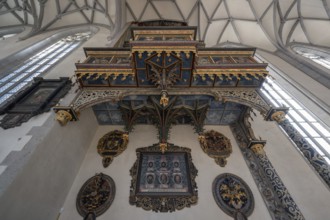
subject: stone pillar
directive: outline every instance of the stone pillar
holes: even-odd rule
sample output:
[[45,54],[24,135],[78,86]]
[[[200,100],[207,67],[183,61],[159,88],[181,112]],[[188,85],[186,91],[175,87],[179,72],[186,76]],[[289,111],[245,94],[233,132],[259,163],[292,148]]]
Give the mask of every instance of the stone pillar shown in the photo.
[[289,193],[287,189],[281,180],[276,171],[269,160],[264,150],[264,146],[265,142],[264,141],[259,143],[257,141],[253,141],[253,142],[254,143],[250,144],[250,148],[257,158],[259,164],[264,171],[273,189],[280,201],[289,218],[291,219],[298,220],[302,220],[305,218],[304,217],[296,204]]
[[271,119],[277,122],[279,125],[287,134],[296,145],[301,152],[314,168],[327,185],[329,188],[330,186],[330,167],[326,160],[308,143],[305,139],[293,126],[285,117],[285,113],[282,111],[277,111],[271,115]]

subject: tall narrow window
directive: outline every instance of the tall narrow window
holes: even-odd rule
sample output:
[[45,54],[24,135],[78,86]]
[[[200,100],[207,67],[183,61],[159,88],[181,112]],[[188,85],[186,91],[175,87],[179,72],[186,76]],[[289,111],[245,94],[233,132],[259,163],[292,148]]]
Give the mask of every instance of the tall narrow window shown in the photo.
[[56,64],[69,53],[79,46],[83,42],[87,40],[91,36],[92,32],[87,32],[74,34],[66,37],[60,40],[46,48],[30,58],[22,62],[15,67],[10,71],[2,78],[0,78],[0,105],[7,101],[7,100],[26,86],[32,81],[34,77],[37,77],[42,75],[49,69]]
[[296,129],[315,149],[330,165],[330,129],[326,125],[322,124],[318,118],[310,112],[300,103],[296,100],[288,93],[279,86],[276,82],[269,78],[267,78],[264,83],[261,89],[262,93],[269,99],[273,106],[277,107],[281,107],[285,106],[290,108],[288,113],[286,117],[290,122]]
[[330,51],[318,49],[316,48],[310,48],[310,47],[294,45],[294,46],[291,47],[296,53],[302,56],[311,60],[316,63],[321,65],[326,68],[330,70]]

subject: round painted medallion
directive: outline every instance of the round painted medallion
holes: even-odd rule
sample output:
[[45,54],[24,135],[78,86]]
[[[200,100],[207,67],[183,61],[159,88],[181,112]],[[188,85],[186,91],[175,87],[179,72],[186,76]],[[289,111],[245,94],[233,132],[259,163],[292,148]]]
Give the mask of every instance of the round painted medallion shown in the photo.
[[115,196],[115,185],[113,180],[110,176],[100,173],[90,178],[84,183],[79,192],[77,197],[76,204],[77,209],[80,215],[84,217],[90,213],[94,213],[96,217],[101,215],[109,208],[113,201]]
[[218,175],[213,182],[212,190],[214,198],[218,206],[227,214],[237,219],[245,219],[253,212],[254,206],[254,200],[253,195],[250,189],[246,183],[239,177],[235,175],[227,173],[223,173],[225,174]]

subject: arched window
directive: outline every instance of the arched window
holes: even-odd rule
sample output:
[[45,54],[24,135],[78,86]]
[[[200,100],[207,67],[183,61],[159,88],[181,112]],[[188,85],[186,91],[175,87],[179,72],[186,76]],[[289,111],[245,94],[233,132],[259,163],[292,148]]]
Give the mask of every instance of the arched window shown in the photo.
[[11,27],[13,28],[8,28],[0,29],[0,40],[4,40],[11,37],[24,31],[24,27]]
[[330,48],[329,50],[317,48],[315,47],[311,47],[303,45],[292,45],[291,47],[293,51],[302,56],[311,60],[316,63],[321,65],[326,68],[330,70]]
[[63,38],[41,50],[31,57],[24,60],[17,65],[6,72],[0,79],[0,106],[10,99],[16,93],[28,85],[28,83],[32,81],[34,77],[42,76],[48,69],[57,64],[62,59],[76,48],[83,42],[89,39],[93,32],[91,31],[87,31],[85,32],[81,32],[69,35]]

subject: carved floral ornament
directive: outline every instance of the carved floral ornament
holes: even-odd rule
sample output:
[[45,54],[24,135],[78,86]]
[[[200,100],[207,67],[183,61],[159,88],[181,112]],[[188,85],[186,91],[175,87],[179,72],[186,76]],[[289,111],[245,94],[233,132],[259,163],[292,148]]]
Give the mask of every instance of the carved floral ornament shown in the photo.
[[204,133],[201,133],[198,138],[202,149],[209,156],[215,159],[215,162],[222,167],[223,167],[227,164],[226,158],[228,158],[232,152],[232,147],[229,139],[222,134],[216,131],[212,130],[211,130]]
[[114,130],[104,135],[99,141],[97,146],[97,150],[99,154],[103,157],[102,163],[105,168],[109,166],[113,160],[113,158],[117,156],[123,152],[126,148],[128,143],[129,137],[127,133],[122,131],[116,130]]

